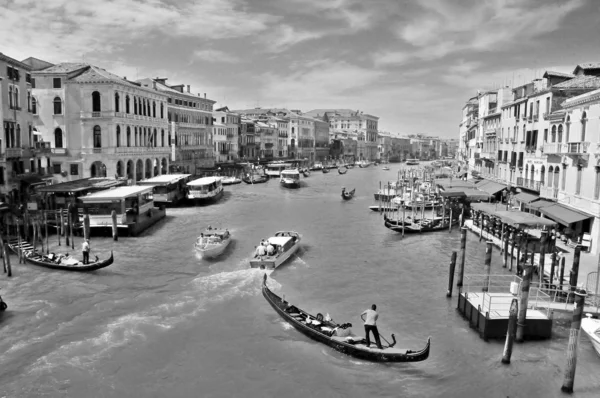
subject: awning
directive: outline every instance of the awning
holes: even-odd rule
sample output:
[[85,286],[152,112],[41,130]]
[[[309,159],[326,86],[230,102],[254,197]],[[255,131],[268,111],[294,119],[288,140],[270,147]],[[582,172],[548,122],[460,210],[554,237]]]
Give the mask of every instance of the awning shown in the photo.
[[492,181],[488,181],[483,185],[477,184],[476,188],[494,195],[503,190],[507,188],[506,185],[498,183]]
[[530,208],[537,210],[538,210],[544,207],[552,206],[556,204],[556,202],[548,201],[542,199],[528,204],[527,207]]
[[540,212],[548,217],[553,219],[562,224],[568,226],[573,223],[578,222],[592,217],[594,216],[572,209],[560,204],[554,204],[556,205],[545,207],[540,209]]
[[539,200],[541,198],[538,196],[522,192],[515,196],[515,199],[523,203],[528,204],[535,201]]

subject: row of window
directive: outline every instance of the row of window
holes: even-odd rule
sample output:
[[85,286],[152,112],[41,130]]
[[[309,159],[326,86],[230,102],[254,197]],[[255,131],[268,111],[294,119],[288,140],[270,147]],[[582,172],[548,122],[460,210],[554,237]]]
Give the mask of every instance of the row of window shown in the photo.
[[175,105],[188,107],[193,108],[201,109],[207,111],[212,111],[212,106],[208,105],[210,104],[199,102],[201,103],[191,101],[183,100],[176,98],[173,100],[170,96],[167,100],[168,103],[172,103]]
[[[13,80],[11,81],[19,82],[20,80],[20,72],[17,68],[10,65],[7,65],[7,76],[8,80]],[[31,74],[26,72],[26,82],[31,83]]]
[[[157,129],[148,127],[139,127],[135,126],[133,129],[133,134],[130,126],[126,126],[125,131],[125,136],[122,137],[121,126],[117,125],[116,128],[116,140],[115,142],[117,147],[125,146],[128,147],[140,147],[144,146],[149,147],[155,147],[159,146],[163,147],[168,145],[168,143],[165,139],[165,133],[164,129],[161,129],[159,138]],[[97,125],[92,128],[93,138],[93,148],[102,148],[102,134],[101,127]],[[56,128],[54,131],[54,136],[55,148],[64,148],[63,132],[61,128]],[[171,139],[169,135],[168,139]],[[123,138],[126,140],[123,142]]]

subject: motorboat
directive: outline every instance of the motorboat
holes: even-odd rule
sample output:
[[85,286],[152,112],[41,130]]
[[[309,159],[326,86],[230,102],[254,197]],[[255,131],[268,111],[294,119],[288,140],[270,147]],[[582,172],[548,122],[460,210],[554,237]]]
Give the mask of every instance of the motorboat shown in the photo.
[[264,174],[252,173],[253,174],[247,173],[241,180],[247,184],[254,184],[265,183],[269,181],[269,176],[268,176]]
[[591,314],[586,314],[586,318],[581,319],[581,327],[588,336],[594,348],[598,355],[600,355],[600,319],[591,318]]
[[406,161],[406,165],[419,165],[420,163],[419,159],[407,159]]
[[203,231],[197,239],[194,245],[196,251],[204,258],[215,258],[222,254],[230,243],[232,239],[230,232],[226,229],[215,229],[209,226],[208,228]]
[[347,167],[341,167],[339,168],[338,169],[338,173],[341,175],[346,174],[348,170]]
[[223,194],[222,177],[203,177],[187,183],[188,189],[187,199],[197,202],[212,202],[218,200]]
[[265,299],[282,318],[297,330],[312,339],[347,355],[365,360],[377,362],[416,362],[426,360],[429,356],[431,344],[430,336],[423,348],[413,350],[395,347],[396,341],[394,334],[390,334],[392,342],[383,339],[387,344],[380,349],[375,346],[367,346],[364,337],[352,333],[351,324],[347,323],[340,324],[319,313],[314,315],[302,310],[286,301],[284,297],[279,296],[271,291],[267,285],[268,276],[265,272],[263,279],[262,292]]
[[359,161],[358,164],[359,168],[366,168],[370,166],[371,164],[371,163],[365,160],[361,161]]
[[388,171],[391,169],[389,167],[385,166],[384,167],[383,165],[382,170]]
[[315,163],[311,168],[310,166],[310,170],[313,171],[318,171],[322,169],[323,169],[323,164],[321,163]]
[[281,171],[280,179],[280,183],[283,187],[295,189],[300,187],[300,173],[298,169],[292,170],[285,170]]
[[293,231],[279,231],[273,236],[260,243],[265,246],[265,252],[269,245],[273,246],[274,252],[271,254],[260,255],[258,246],[254,254],[253,259],[249,261],[252,268],[271,269],[275,269],[287,260],[298,250],[301,239],[301,235]]
[[242,180],[236,177],[230,176],[232,177],[226,177],[222,178],[222,184],[225,185],[232,185],[239,184],[243,181]]

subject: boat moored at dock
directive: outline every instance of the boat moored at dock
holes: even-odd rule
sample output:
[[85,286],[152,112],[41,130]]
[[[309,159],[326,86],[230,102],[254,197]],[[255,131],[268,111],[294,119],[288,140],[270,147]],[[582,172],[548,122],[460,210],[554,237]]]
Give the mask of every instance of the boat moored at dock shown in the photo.
[[222,177],[204,177],[188,182],[187,184],[188,190],[187,199],[197,203],[210,203],[219,199],[223,194]]
[[[250,264],[252,268],[271,269],[275,269],[290,258],[299,248],[301,239],[301,235],[293,231],[279,231],[273,236],[264,241],[265,245],[264,250],[266,254],[260,255],[258,247]],[[269,245],[273,246],[274,251],[270,254],[266,251]]]
[[420,163],[419,159],[406,159],[406,165],[419,165]]
[[280,183],[283,187],[288,188],[295,189],[300,187],[300,172],[296,169],[292,170],[282,170],[280,178]]
[[265,170],[265,174],[270,177],[280,177],[282,171],[289,169],[293,167],[292,163],[276,162],[272,162],[267,164]]
[[191,174],[165,174],[140,181],[139,180],[138,185],[145,186],[153,186],[152,198],[156,204],[176,205],[185,200],[187,191],[186,184],[190,181]]

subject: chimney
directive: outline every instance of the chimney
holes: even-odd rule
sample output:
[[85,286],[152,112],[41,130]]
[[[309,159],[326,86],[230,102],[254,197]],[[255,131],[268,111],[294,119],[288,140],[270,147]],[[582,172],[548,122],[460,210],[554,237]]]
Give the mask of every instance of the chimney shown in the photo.
[[187,93],[190,93],[190,85],[187,85]]
[[206,99],[206,93],[204,93],[204,99]]

